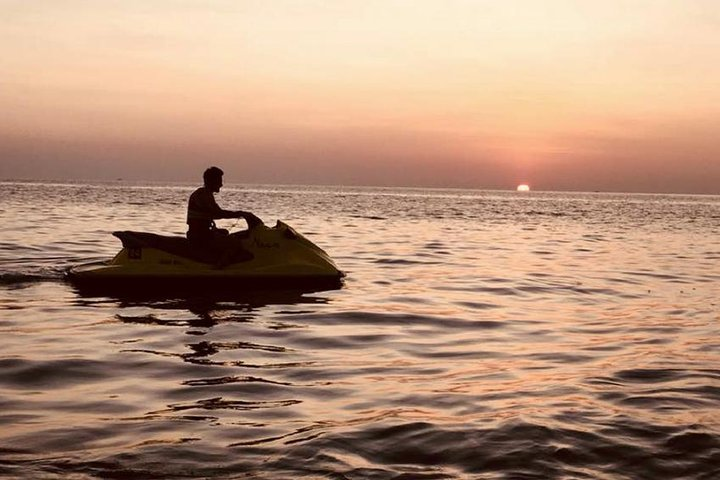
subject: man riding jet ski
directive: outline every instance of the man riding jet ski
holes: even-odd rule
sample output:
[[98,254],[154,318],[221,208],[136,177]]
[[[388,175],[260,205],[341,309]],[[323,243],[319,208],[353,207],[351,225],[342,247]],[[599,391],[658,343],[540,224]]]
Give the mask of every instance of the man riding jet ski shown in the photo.
[[[123,243],[123,248],[112,260],[81,265],[71,268],[67,277],[80,288],[97,290],[106,288],[155,290],[162,289],[176,290],[179,286],[194,289],[207,287],[223,289],[237,285],[272,287],[281,286],[338,288],[344,275],[325,252],[286,224],[280,221],[272,228],[265,226],[259,218],[250,212],[224,210],[217,205],[213,196],[222,188],[222,170],[212,166],[204,172],[204,185],[191,194],[188,204],[187,220],[188,226],[187,238],[166,236],[141,232],[125,231],[112,233]],[[248,224],[248,230],[230,234],[227,230],[216,228],[214,220],[222,218],[244,218]]]

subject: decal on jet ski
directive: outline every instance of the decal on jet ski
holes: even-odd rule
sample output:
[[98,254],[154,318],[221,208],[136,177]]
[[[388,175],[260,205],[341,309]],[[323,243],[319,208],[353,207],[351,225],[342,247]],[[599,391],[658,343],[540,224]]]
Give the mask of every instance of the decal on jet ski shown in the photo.
[[263,242],[263,241],[256,238],[254,238],[253,241],[254,246],[258,248],[280,248],[280,244],[277,242]]

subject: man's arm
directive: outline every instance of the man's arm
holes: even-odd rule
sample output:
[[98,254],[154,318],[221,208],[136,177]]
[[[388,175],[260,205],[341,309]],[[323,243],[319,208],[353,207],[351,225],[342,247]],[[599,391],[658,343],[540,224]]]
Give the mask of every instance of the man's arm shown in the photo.
[[208,194],[206,198],[207,210],[213,220],[217,219],[238,218],[237,212],[223,209],[218,205],[213,194],[208,192]]
[[209,213],[211,213],[213,219],[240,218],[245,219],[249,227],[253,227],[257,225],[263,224],[261,219],[250,212],[242,211],[236,211],[224,210],[217,204],[213,195],[211,194],[208,199]]

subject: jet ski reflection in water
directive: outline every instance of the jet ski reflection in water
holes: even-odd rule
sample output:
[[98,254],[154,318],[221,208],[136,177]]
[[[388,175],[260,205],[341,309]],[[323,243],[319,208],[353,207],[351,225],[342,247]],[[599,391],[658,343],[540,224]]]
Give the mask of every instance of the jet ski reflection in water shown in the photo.
[[[204,185],[190,195],[187,218],[188,228],[187,238],[158,235],[144,232],[122,231],[112,233],[121,240],[123,248],[111,261],[79,265],[68,270],[68,278],[82,291],[119,293],[133,290],[145,292],[192,293],[208,288],[228,290],[238,286],[265,288],[289,287],[311,290],[339,288],[344,275],[325,252],[286,224],[280,221],[273,227],[268,227],[256,216],[250,212],[224,210],[217,205],[213,196],[222,186],[222,170],[213,166],[204,172]],[[248,224],[248,230],[230,234],[227,230],[215,228],[214,220],[222,218],[244,218]]]

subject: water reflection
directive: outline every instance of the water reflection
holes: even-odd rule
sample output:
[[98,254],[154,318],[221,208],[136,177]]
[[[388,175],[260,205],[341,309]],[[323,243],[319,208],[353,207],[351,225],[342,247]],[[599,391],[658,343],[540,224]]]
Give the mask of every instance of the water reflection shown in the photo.
[[76,295],[74,305],[84,307],[99,306],[104,304],[115,303],[121,308],[142,307],[164,310],[186,310],[203,317],[214,311],[228,310],[249,312],[273,305],[327,304],[330,297],[310,294],[342,289],[342,285],[337,285],[330,288],[326,287],[320,288],[311,286],[306,288],[278,289],[253,289],[235,290],[231,289],[183,291],[120,291],[99,293],[71,287]]
[[[179,327],[189,327],[202,330],[189,330],[187,334],[204,335],[210,329],[221,322],[249,322],[258,316],[262,310],[268,307],[289,307],[301,305],[325,305],[331,301],[327,296],[312,295],[300,290],[285,290],[283,291],[265,291],[236,293],[232,294],[220,292],[214,295],[206,295],[187,298],[166,298],[150,295],[92,298],[78,297],[77,305],[95,305],[106,303],[115,303],[123,312],[139,309],[152,312],[135,315],[120,313],[116,315],[116,319],[123,323]],[[315,310],[303,309],[300,313],[311,313]],[[281,329],[282,325],[275,327]]]

